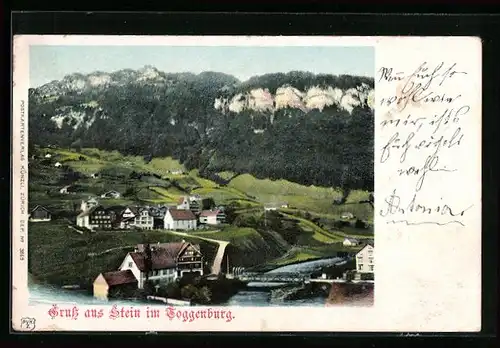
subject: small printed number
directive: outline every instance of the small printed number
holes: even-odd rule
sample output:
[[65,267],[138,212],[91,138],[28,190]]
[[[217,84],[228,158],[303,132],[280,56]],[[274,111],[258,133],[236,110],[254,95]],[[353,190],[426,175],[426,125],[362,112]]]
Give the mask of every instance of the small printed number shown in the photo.
[[26,330],[31,331],[35,329],[36,325],[35,326],[36,320],[37,319],[33,318],[26,317],[21,319],[21,328]]

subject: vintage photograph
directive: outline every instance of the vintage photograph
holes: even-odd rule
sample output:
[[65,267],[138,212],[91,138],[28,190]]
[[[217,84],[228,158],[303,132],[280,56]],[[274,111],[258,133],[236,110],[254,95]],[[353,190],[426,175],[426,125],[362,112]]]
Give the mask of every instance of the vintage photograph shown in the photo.
[[375,48],[368,46],[193,46],[164,45],[144,46],[30,45],[29,50],[29,96],[26,107],[28,143],[28,220],[27,227],[29,303],[125,304],[171,306],[373,306],[375,277],[374,210],[374,128]]

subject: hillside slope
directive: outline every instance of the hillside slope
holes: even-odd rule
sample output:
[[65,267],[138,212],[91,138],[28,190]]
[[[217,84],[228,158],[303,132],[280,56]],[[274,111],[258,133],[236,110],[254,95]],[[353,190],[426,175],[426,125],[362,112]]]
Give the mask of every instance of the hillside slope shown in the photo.
[[189,170],[196,167],[206,177],[218,172],[228,171],[251,174],[258,178],[286,179],[300,184],[373,190],[373,79],[353,76],[316,75],[305,72],[296,72],[258,76],[242,83],[232,76],[216,72],[167,74],[147,65],[141,70],[124,70],[111,73],[98,72],[86,75],[74,74],[31,90],[29,103],[30,143],[74,148],[87,147],[118,151],[124,154],[152,157],[174,156]]

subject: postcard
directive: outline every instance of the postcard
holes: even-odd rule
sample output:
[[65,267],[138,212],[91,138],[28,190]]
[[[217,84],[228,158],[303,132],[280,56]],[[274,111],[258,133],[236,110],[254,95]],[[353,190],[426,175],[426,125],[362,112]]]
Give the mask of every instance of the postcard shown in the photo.
[[137,36],[19,35],[13,40],[12,288],[12,328],[17,331],[113,331],[378,332],[476,332],[481,329],[481,40],[474,37],[381,37]]

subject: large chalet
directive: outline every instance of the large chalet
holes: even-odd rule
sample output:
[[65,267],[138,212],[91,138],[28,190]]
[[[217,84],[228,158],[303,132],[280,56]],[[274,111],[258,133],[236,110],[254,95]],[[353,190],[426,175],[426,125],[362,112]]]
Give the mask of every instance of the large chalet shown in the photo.
[[77,226],[86,228],[91,230],[102,229],[112,229],[112,216],[111,212],[100,205],[98,205],[86,210],[81,212],[76,218]]
[[137,280],[139,289],[143,289],[146,278],[155,285],[162,283],[167,283],[172,282],[187,274],[203,276],[203,257],[201,253],[199,245],[195,245],[187,242],[181,242],[179,243],[159,243],[150,245],[151,253],[151,259],[148,263],[148,254],[146,251],[146,245],[142,244],[137,245],[135,252],[128,253],[119,268],[121,272],[131,271]]

